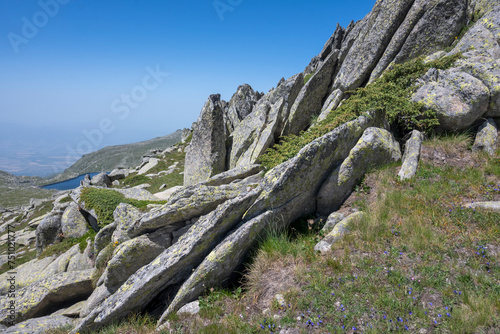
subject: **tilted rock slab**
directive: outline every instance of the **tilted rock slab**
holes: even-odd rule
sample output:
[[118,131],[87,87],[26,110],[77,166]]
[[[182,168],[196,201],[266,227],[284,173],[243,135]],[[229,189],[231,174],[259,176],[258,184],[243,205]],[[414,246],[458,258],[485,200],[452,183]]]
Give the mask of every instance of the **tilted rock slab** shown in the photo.
[[48,330],[55,329],[74,324],[75,319],[60,315],[51,315],[48,316],[26,320],[16,325],[3,330],[2,333],[7,334],[42,334],[47,332]]
[[226,161],[226,136],[224,122],[224,113],[219,94],[209,96],[204,106],[193,130],[193,136],[190,145],[186,148],[186,152],[184,176],[184,185],[189,186],[205,180],[212,176],[225,171]]
[[[33,284],[16,292],[15,305],[16,317],[16,321],[22,321],[41,315],[59,307],[64,303],[79,299],[86,299],[92,292],[92,276],[94,269],[82,271],[58,274]],[[9,324],[9,317],[10,313],[9,306],[12,299],[5,295],[0,301],[1,308],[0,311],[0,323],[5,324]]]
[[406,143],[402,166],[398,174],[401,180],[412,179],[415,175],[417,170],[418,164],[420,157],[422,143],[424,139],[424,135],[417,130],[413,130],[410,139]]
[[18,290],[33,283],[48,277],[58,272],[47,270],[47,267],[58,257],[54,256],[50,256],[40,260],[36,259],[30,261],[15,268],[15,272],[14,279],[11,281],[8,280],[14,276],[8,272],[4,273],[0,275],[0,295],[6,295],[10,289],[12,282],[15,282],[15,288],[12,290]]
[[317,211],[319,214],[326,215],[338,209],[351,192],[356,183],[362,178],[365,173],[372,169],[401,159],[401,153],[399,145],[392,134],[384,129],[370,127],[365,130],[359,140],[349,153],[348,157],[335,169],[324,183],[319,191],[317,198]]
[[[121,243],[131,239],[127,234],[128,229],[132,226],[132,224],[139,220],[143,213],[135,207],[129,204],[121,203],[116,207],[113,213],[114,223],[116,223],[116,227],[112,235],[111,242],[116,243],[114,242]],[[98,248],[96,245],[96,251]],[[96,252],[96,256],[97,254],[100,252]]]
[[99,307],[89,314],[71,333],[86,332],[96,330],[126,316],[131,312],[141,310],[157,295],[161,293],[167,288],[185,280],[211,250],[217,245],[227,232],[237,224],[247,209],[255,200],[259,194],[260,190],[254,190],[249,193],[226,202],[209,214],[200,218],[180,240],[162,253],[151,263],[141,268],[132,276],[111,296]]
[[494,155],[497,149],[498,129],[494,120],[490,118],[483,123],[479,129],[472,149],[474,151],[484,151],[490,155]]
[[350,215],[341,221],[337,224],[335,226],[332,231],[325,236],[319,243],[315,245],[314,250],[323,253],[330,251],[332,245],[338,241],[341,240],[344,235],[350,232],[352,224],[362,219],[365,213],[361,212],[357,212]]
[[472,209],[480,209],[489,210],[500,213],[500,201],[495,201],[497,202],[491,201],[493,202],[477,202],[464,205],[464,207]]
[[168,203],[161,207],[152,210],[144,215],[130,226],[127,232],[129,237],[134,237],[145,233],[150,232],[162,227],[172,226],[172,231],[179,229],[186,220],[206,214],[214,210],[220,204],[241,194],[247,190],[243,183],[242,185],[238,185],[206,186],[202,185],[187,187],[172,195]]
[[211,252],[196,269],[189,278],[182,286],[171,303],[158,322],[158,326],[164,323],[168,315],[177,311],[184,305],[196,299],[209,287],[218,287],[223,286],[234,271],[242,262],[250,248],[255,245],[256,240],[262,235],[264,228],[270,225],[275,217],[273,211],[269,211],[254,218],[247,222],[242,223]]
[[312,117],[320,115],[323,104],[323,101],[328,92],[328,89],[332,81],[332,77],[335,69],[340,51],[335,49],[328,57],[309,80],[301,90],[294,103],[290,111],[287,123],[285,125],[285,129],[283,134],[293,134],[298,135],[301,131],[306,129],[311,123]]

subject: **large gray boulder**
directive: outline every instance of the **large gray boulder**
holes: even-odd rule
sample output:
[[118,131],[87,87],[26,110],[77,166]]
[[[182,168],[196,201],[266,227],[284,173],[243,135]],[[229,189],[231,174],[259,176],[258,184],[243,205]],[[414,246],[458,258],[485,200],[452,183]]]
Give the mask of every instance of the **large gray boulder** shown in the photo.
[[483,123],[480,127],[477,134],[472,150],[476,152],[479,151],[483,151],[491,155],[495,155],[497,147],[498,131],[496,124],[494,120],[490,118]]
[[325,215],[337,210],[351,192],[353,188],[369,170],[401,159],[401,153],[399,145],[392,134],[386,130],[374,127],[366,128],[361,137],[354,147],[350,151],[348,157],[335,169],[324,183],[318,193],[317,198],[317,213]]
[[[20,290],[16,291],[16,321],[23,321],[35,317],[40,314],[43,314],[50,310],[56,309],[65,303],[80,299],[81,300],[87,298],[92,292],[92,274],[94,270],[90,270],[68,273],[64,273],[52,276],[39,282],[33,284]],[[5,324],[9,324],[9,313],[10,297],[4,296],[0,301],[1,308],[0,311],[0,323]]]
[[193,138],[186,150],[184,177],[184,186],[192,185],[205,180],[212,176],[225,171],[226,157],[226,138],[224,126],[224,114],[220,95],[211,95],[208,99],[204,106],[193,130]]
[[112,185],[112,181],[111,180],[108,176],[106,172],[102,172],[92,177],[91,182],[90,180],[91,185],[99,187],[109,187]]
[[421,102],[426,109],[435,110],[440,124],[439,128],[445,131],[458,131],[466,129],[470,126],[482,115],[487,111],[490,97],[488,88],[478,79],[470,75],[455,68],[443,70],[430,69],[420,81],[423,85],[417,90],[412,99],[416,102]]
[[127,234],[127,230],[131,227],[133,223],[140,219],[142,213],[135,207],[129,204],[120,203],[116,208],[113,213],[114,223],[116,223],[116,228],[112,235],[111,241],[114,243],[121,243],[131,239]]
[[79,238],[86,234],[89,229],[89,225],[78,209],[78,205],[76,203],[72,202],[66,209],[63,214],[61,220],[61,230],[65,238]]
[[233,95],[228,103],[228,108],[226,114],[226,126],[229,133],[232,133],[236,127],[238,127],[241,121],[245,118],[252,112],[253,108],[257,102],[262,96],[259,92],[255,92],[251,86],[247,84],[239,86],[235,94]]
[[458,68],[462,71],[478,79],[489,89],[490,99],[487,110],[483,117],[500,117],[500,59],[495,59],[487,55],[480,55],[476,52],[469,52],[464,55],[464,58],[458,60],[455,65]]
[[291,107],[304,84],[303,74],[298,74],[281,83],[277,88],[271,91],[261,98],[254,107],[252,113],[245,118],[233,132],[230,137],[231,146],[230,148],[228,165],[229,169],[248,165],[255,164],[258,158],[267,148],[271,146],[281,133],[285,122],[288,118]]
[[132,311],[144,308],[153,298],[167,289],[185,280],[203,259],[240,220],[244,213],[260,193],[255,190],[247,194],[228,201],[209,214],[203,217],[175,244],[170,247],[161,254],[151,263],[141,268],[124,283],[113,295],[109,297],[96,309],[85,318],[72,332],[73,333],[93,331],[124,317]]
[[52,213],[43,219],[36,229],[36,249],[38,255],[48,246],[53,244],[58,241],[62,236],[61,215],[57,213]]

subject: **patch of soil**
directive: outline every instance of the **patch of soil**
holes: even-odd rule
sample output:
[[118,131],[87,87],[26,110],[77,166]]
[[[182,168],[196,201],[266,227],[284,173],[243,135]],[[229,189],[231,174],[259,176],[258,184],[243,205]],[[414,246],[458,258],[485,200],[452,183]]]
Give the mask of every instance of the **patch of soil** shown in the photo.
[[447,150],[441,147],[435,148],[423,145],[421,152],[421,161],[427,163],[432,164],[438,166],[442,166],[447,165],[460,168],[475,167],[479,167],[485,160],[484,158],[480,158],[477,154],[460,145],[450,150]]

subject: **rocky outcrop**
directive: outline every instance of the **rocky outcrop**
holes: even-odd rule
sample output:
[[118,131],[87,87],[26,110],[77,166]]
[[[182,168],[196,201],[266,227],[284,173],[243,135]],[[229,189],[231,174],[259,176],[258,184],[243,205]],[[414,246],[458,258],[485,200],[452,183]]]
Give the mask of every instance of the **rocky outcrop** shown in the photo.
[[406,142],[405,149],[402,166],[398,174],[401,180],[412,179],[416,173],[420,156],[421,149],[422,143],[424,139],[424,135],[420,132],[416,130],[413,130],[410,139]]
[[224,125],[224,114],[220,95],[211,95],[205,104],[193,130],[193,137],[191,143],[188,147],[186,152],[184,178],[184,185],[189,186],[205,180],[212,176],[225,171],[226,159],[226,139]]
[[111,180],[105,172],[101,172],[93,177],[92,178],[90,182],[91,185],[99,187],[110,187],[112,182]]
[[259,92],[255,92],[249,84],[245,84],[240,86],[239,86],[235,94],[231,98],[228,104],[227,112],[225,113],[226,121],[225,121],[228,132],[231,133],[239,126],[240,122],[248,116],[252,112],[253,108],[258,101],[262,96]]
[[282,133],[285,122],[288,118],[292,106],[300,91],[304,84],[304,79],[302,74],[298,74],[281,83],[277,88],[271,91],[259,100],[253,109],[252,113],[247,116],[233,132],[230,137],[231,144],[230,148],[228,165],[229,169],[248,165],[255,164],[258,158],[278,137]]
[[498,130],[495,121],[492,119],[488,119],[481,125],[478,131],[472,150],[477,152],[478,151],[484,151],[490,155],[494,155],[497,148]]

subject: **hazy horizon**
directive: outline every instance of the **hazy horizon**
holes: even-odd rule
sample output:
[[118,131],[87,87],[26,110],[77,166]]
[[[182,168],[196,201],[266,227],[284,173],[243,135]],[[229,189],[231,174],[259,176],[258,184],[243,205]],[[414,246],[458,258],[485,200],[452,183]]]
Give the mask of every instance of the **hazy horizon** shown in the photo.
[[0,141],[0,169],[16,174],[42,174],[73,152],[88,153],[106,146],[131,143],[166,135],[192,125],[209,95],[218,93],[228,101],[239,85],[248,83],[256,90],[266,92],[277,84],[282,77],[286,78],[302,71],[334,32],[337,22],[346,27],[350,21],[362,19],[372,8],[374,1],[360,0],[355,6],[339,1],[276,1],[272,2],[235,0],[195,1],[142,1],[132,0],[99,2],[95,0],[38,0],[29,1],[5,0],[0,3],[0,30],[4,37],[0,41],[1,100]]

